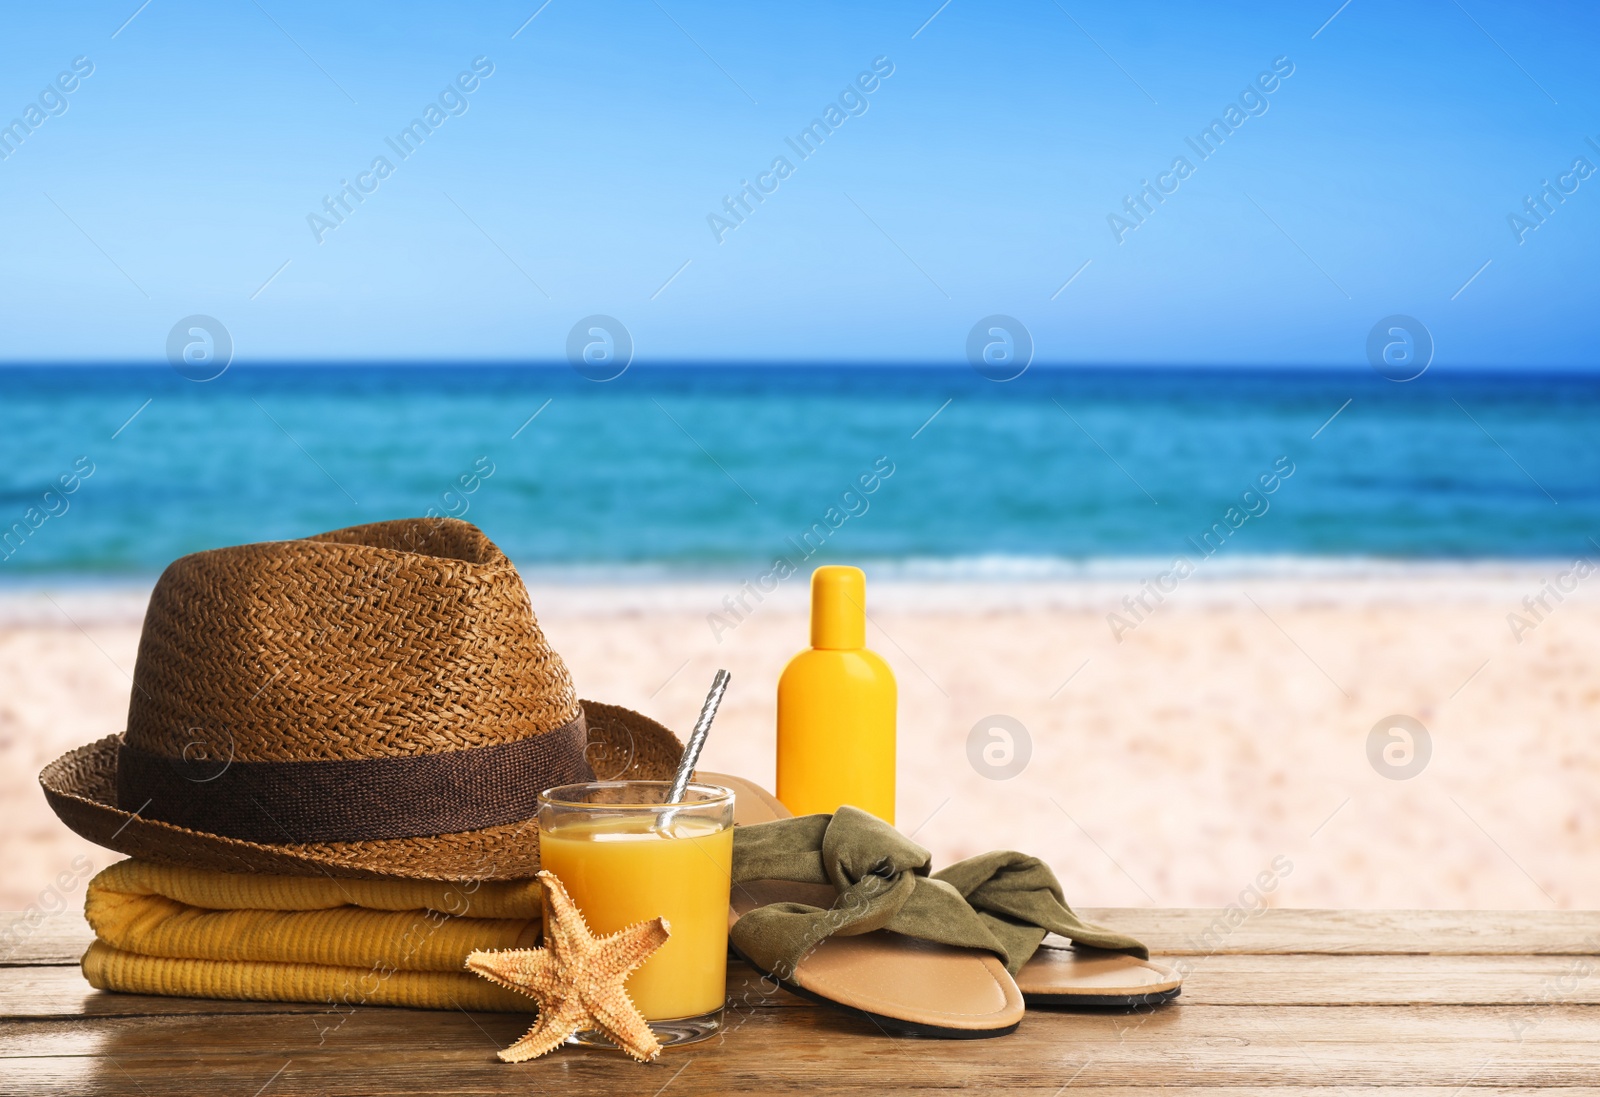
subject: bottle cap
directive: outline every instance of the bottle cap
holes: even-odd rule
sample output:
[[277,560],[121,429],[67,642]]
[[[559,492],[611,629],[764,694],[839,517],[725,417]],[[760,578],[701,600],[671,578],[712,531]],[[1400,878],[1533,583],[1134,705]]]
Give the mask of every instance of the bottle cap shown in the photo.
[[850,566],[821,566],[813,572],[811,588],[811,647],[821,649],[859,649],[865,647],[865,577],[861,569]]

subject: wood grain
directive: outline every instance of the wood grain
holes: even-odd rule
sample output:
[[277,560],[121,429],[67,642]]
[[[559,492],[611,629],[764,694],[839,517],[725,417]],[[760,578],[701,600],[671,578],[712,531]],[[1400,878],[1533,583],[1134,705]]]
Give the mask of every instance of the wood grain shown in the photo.
[[[1270,909],[1249,913],[1210,909],[1082,908],[1077,912],[1090,921],[1107,924],[1144,940],[1154,952],[1171,956],[1224,954],[1335,953],[1490,955],[1600,955],[1600,911],[1349,911]],[[51,913],[17,940],[9,956],[0,956],[0,965],[76,963],[93,937],[80,912]],[[0,914],[0,926],[19,916]]]
[[273,1092],[401,1089],[458,1092],[547,1087],[560,1077],[565,1092],[653,1091],[668,1080],[660,1067],[693,1064],[689,1091],[870,1092],[906,1086],[931,1090],[971,1085],[1007,1090],[1114,1085],[1358,1086],[1593,1085],[1600,1076],[1600,1050],[1593,1007],[1550,1006],[1532,1027],[1517,1032],[1518,1011],[1497,1007],[1173,1007],[1142,1015],[1033,1014],[1004,1041],[906,1041],[884,1037],[867,1024],[819,1009],[756,1010],[724,1039],[670,1053],[656,1067],[642,1068],[605,1053],[570,1049],[523,1067],[507,1067],[492,1054],[521,1033],[526,1017],[442,1013],[424,1018],[403,1010],[365,1010],[330,1028],[327,1018],[282,1015],[122,1018],[0,1023],[0,1048],[9,1073],[24,1060],[70,1058],[56,1084],[127,1090],[113,1074],[126,1073],[159,1092],[252,1092],[284,1061],[298,1069]]
[[0,966],[0,1090],[6,1093],[187,1094],[519,1093],[676,1095],[737,1092],[790,1094],[945,1093],[954,1088],[1057,1097],[1068,1087],[1116,1097],[1157,1086],[1227,1094],[1327,1095],[1330,1086],[1379,1087],[1435,1097],[1469,1094],[1600,1093],[1600,961],[1586,941],[1600,929],[1598,916],[1574,912],[1381,912],[1265,911],[1195,948],[1219,912],[1119,910],[1083,913],[1142,935],[1188,969],[1184,995],[1166,1006],[1131,1013],[1033,1010],[1014,1035],[992,1042],[889,1039],[871,1025],[779,992],[768,994],[748,967],[731,965],[729,1030],[719,1039],[677,1051],[644,1068],[610,1054],[571,1048],[520,1067],[498,1063],[493,1054],[527,1028],[527,1015],[363,1009],[102,994],[89,988],[75,966],[88,933],[80,918],[60,917],[37,926]]
[[[1304,955],[1220,956],[1200,960],[1186,975],[1182,999],[1186,1005],[1408,1005],[1439,1004],[1520,1006],[1532,1008],[1547,1004],[1600,1005],[1600,960],[1560,956],[1500,957],[1419,956],[1405,957]],[[214,1001],[101,993],[89,987],[76,967],[31,966],[0,970],[0,1016],[21,1019],[129,1016],[195,1013],[316,1013],[326,1008],[317,1004]],[[730,994],[761,993],[757,980],[738,965],[730,973]]]
[[76,964],[94,936],[80,910],[57,913],[31,916],[18,912],[0,912],[0,966],[47,964]]
[[1265,909],[1252,914],[1241,910],[1114,908],[1083,908],[1078,911],[1086,920],[1108,924],[1145,942],[1155,952],[1173,955],[1296,953],[1304,952],[1335,953],[1495,955],[1600,955],[1600,911],[1442,911]]

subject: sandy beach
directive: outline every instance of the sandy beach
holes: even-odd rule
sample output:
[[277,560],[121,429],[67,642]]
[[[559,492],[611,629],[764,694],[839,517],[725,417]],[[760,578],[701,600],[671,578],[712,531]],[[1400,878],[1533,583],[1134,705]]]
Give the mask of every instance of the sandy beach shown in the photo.
[[[1027,582],[874,582],[868,640],[893,664],[901,689],[899,823],[942,862],[1001,846],[1044,856],[1060,875],[1070,902],[1086,906],[1218,906],[1238,902],[1304,907],[1577,908],[1600,906],[1592,852],[1600,840],[1600,738],[1593,733],[1600,692],[1592,656],[1600,640],[1600,581],[1586,579],[1536,613],[1523,606],[1564,568],[1483,564],[1191,578],[1136,621],[1122,600],[1141,591],[1137,578]],[[531,574],[533,606],[584,695],[631,706],[686,731],[716,667],[729,668],[734,680],[703,765],[771,783],[775,684],[786,658],[805,643],[805,586],[793,581],[734,616],[725,605],[738,586],[708,582],[579,584]],[[86,875],[118,856],[78,840],[46,809],[35,774],[59,752],[122,728],[146,591],[77,587],[0,594],[0,788],[7,824],[0,836],[0,909],[79,904]],[[1368,758],[1373,726],[1398,714],[1426,728],[1431,757],[1384,733],[1376,763]],[[1021,724],[1009,739],[990,730],[997,715]]]

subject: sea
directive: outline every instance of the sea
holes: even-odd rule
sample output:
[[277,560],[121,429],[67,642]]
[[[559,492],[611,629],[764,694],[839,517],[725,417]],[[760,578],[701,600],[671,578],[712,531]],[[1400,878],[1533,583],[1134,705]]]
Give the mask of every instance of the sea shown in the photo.
[[1600,373],[1435,369],[1410,382],[1393,382],[1370,370],[1037,367],[998,383],[965,366],[638,364],[610,381],[593,381],[565,365],[406,364],[235,365],[214,379],[197,382],[166,366],[0,367],[0,583],[148,581],[176,556],[220,545],[294,537],[385,518],[448,514],[480,525],[522,568],[603,580],[656,580],[828,562],[862,564],[890,576],[984,579],[1085,576],[1204,558],[1242,569],[1422,561],[1600,559]]

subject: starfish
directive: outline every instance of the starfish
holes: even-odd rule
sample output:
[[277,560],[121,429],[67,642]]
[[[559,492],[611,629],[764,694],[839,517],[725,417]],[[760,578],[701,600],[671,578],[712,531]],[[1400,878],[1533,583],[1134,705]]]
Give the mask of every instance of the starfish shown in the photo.
[[639,1062],[655,1059],[662,1046],[622,986],[625,978],[669,938],[671,928],[663,917],[637,923],[608,936],[595,937],[558,878],[546,870],[538,873],[550,915],[545,924],[546,947],[535,949],[476,950],[466,958],[466,967],[491,981],[534,998],[539,1006],[537,1021],[520,1040],[497,1053],[502,1062],[522,1062],[548,1053],[579,1029],[597,1029]]

